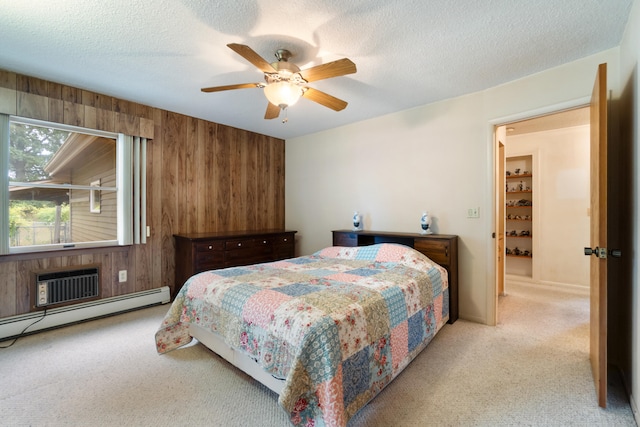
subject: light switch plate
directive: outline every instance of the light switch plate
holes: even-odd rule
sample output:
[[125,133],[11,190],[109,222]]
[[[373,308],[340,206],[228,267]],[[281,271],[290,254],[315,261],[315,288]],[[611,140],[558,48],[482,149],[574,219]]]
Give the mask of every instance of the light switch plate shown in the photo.
[[474,207],[476,208],[468,208],[467,214],[467,218],[479,218],[479,207]]

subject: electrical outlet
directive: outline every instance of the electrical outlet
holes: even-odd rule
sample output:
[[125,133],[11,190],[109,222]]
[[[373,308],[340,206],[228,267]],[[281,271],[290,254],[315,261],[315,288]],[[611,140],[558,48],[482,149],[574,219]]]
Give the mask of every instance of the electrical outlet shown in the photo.
[[119,273],[119,282],[126,282],[127,280],[127,271],[125,270],[120,270]]
[[479,218],[479,207],[475,207],[477,208],[468,208],[467,214],[467,218]]

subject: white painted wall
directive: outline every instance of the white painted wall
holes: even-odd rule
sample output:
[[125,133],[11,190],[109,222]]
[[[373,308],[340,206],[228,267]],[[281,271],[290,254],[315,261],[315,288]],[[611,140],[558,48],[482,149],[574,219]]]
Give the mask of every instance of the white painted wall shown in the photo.
[[[298,253],[307,254],[331,244],[331,230],[350,227],[351,213],[357,209],[365,214],[364,228],[394,231],[417,231],[420,213],[427,208],[434,214],[436,232],[458,234],[460,239],[460,314],[462,318],[489,324],[493,323],[495,306],[493,265],[495,257],[491,237],[495,224],[491,211],[494,198],[493,171],[494,166],[493,125],[524,118],[579,104],[590,96],[597,65],[608,62],[608,83],[614,98],[619,96],[622,83],[633,80],[635,113],[633,135],[635,141],[634,182],[634,223],[639,224],[640,166],[640,109],[639,105],[640,71],[637,66],[640,55],[640,2],[635,1],[620,47],[484,91],[304,137],[288,140],[286,144],[286,227],[298,230]],[[634,272],[632,351],[632,405],[637,412],[640,393],[640,274],[636,254],[640,245],[640,227],[636,226],[633,240]],[[480,207],[481,219],[466,219],[466,207]]]
[[505,152],[506,157],[535,153],[536,163],[534,174],[535,215],[533,224],[536,249],[533,253],[533,275],[537,283],[554,286],[575,287],[585,290],[589,289],[590,271],[589,257],[584,256],[582,248],[589,245],[590,233],[590,219],[588,215],[590,204],[590,140],[589,126],[578,126],[506,137]]
[[[420,213],[427,208],[434,217],[434,230],[438,233],[459,235],[460,317],[466,319],[489,324],[494,323],[495,307],[494,240],[490,236],[495,229],[493,211],[494,189],[493,177],[494,163],[493,125],[584,103],[590,96],[598,63],[609,63],[609,86],[618,92],[619,50],[616,48],[485,91],[416,108],[307,136],[288,140],[286,144],[286,227],[297,230],[298,254],[308,254],[332,244],[331,230],[351,227],[350,218],[355,209],[364,215],[364,229],[391,231],[419,231]],[[469,207],[480,207],[480,219],[467,219],[466,214]]]
[[640,2],[634,1],[620,48],[620,80],[624,86],[629,80],[633,88],[633,103],[635,107],[632,135],[633,134],[635,153],[632,189],[634,196],[633,222],[636,226],[633,238],[634,257],[633,264],[633,279],[634,287],[633,293],[632,314],[633,320],[632,325],[632,369],[631,402],[637,424],[640,424],[640,415],[639,411],[640,405],[640,273],[638,269],[638,249],[640,245],[640,216],[639,212],[640,190],[640,173],[638,169],[640,164],[640,73],[638,62],[640,58]]

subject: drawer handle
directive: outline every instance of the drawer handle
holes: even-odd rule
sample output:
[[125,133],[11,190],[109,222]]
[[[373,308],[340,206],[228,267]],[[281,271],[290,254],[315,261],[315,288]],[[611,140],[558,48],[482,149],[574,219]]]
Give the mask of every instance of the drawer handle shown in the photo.
[[212,245],[209,245],[208,248],[210,251],[212,249]]
[[237,246],[240,247],[242,246],[242,243],[238,243]]
[[283,240],[284,242],[288,242],[286,241],[289,239],[285,238]]
[[265,240],[263,240],[263,244],[267,244],[267,241]]

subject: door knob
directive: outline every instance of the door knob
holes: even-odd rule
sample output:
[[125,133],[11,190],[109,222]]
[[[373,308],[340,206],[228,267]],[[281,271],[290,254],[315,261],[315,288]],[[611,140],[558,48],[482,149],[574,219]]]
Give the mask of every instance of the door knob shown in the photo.
[[585,246],[584,250],[584,254],[587,256],[594,255],[600,258],[607,258],[607,255],[611,255],[612,257],[619,258],[621,257],[621,250],[613,250],[607,251],[607,248],[601,248],[597,247],[593,249]]
[[610,250],[609,253],[612,257],[619,258],[620,258],[622,253],[621,250]]
[[594,255],[600,258],[606,258],[607,252],[606,253],[606,248],[598,248],[600,247],[593,248],[585,247],[584,250],[584,255],[588,256],[593,255]]

